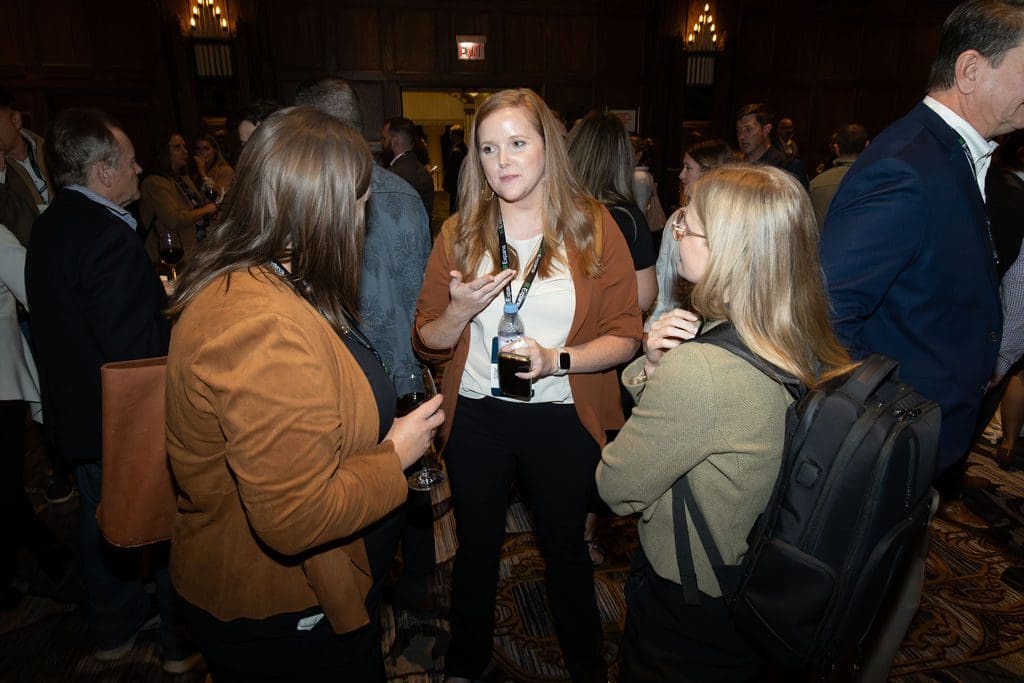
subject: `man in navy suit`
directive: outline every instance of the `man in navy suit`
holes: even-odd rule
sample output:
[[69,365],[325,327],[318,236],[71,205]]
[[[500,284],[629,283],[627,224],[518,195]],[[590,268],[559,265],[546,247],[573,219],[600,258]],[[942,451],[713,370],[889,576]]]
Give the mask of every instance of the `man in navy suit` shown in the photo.
[[[98,111],[70,108],[59,114],[50,126],[45,143],[46,157],[59,193],[34,224],[26,256],[25,277],[45,418],[52,426],[60,452],[73,466],[81,497],[79,540],[89,605],[89,620],[96,642],[95,657],[102,661],[118,660],[130,652],[139,629],[156,623],[137,565],[139,558],[130,553],[113,551],[102,538],[94,515],[101,495],[101,391],[100,368],[103,363],[166,355],[171,325],[163,313],[165,294],[136,234],[136,219],[124,207],[139,197],[138,166],[131,141],[119,126]],[[154,569],[161,612],[165,671],[180,673],[192,667],[198,659],[173,632],[173,596],[165,564]]]
[[[938,472],[954,474],[970,446],[980,404],[994,369],[1000,338],[1001,316],[994,250],[985,216],[984,183],[995,136],[1024,127],[1024,0],[971,0],[956,7],[944,24],[925,99],[877,137],[847,173],[830,206],[824,222],[821,251],[836,332],[856,358],[877,351],[901,362],[901,378],[941,405],[942,411]],[[927,536],[906,574],[897,614],[890,615],[862,676],[865,681],[883,678],[920,598]],[[945,516],[971,521],[958,500]]]
[[946,20],[926,99],[877,137],[851,168],[830,205],[824,224],[821,250],[837,334],[857,357],[876,351],[900,360],[902,378],[942,406],[943,420],[939,451],[939,475],[956,464],[970,447],[979,405],[992,374],[999,345],[1001,319],[995,254],[985,215],[984,181],[994,147],[991,138],[1024,126],[1024,0],[973,0],[958,7]]

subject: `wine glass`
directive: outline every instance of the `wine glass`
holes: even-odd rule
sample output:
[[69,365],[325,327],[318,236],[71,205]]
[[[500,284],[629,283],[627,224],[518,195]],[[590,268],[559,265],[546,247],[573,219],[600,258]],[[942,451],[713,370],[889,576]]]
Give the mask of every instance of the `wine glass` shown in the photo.
[[[436,387],[429,369],[417,363],[403,363],[396,366],[392,374],[392,378],[397,396],[396,416],[401,417],[409,413],[422,403],[437,395]],[[445,481],[446,476],[439,464],[432,444],[417,463],[414,470],[407,477],[410,488],[417,491],[430,491]]]
[[177,233],[173,232],[163,232],[158,234],[158,252],[162,262],[170,268],[172,281],[176,279],[176,264],[182,260],[184,253],[181,241]]

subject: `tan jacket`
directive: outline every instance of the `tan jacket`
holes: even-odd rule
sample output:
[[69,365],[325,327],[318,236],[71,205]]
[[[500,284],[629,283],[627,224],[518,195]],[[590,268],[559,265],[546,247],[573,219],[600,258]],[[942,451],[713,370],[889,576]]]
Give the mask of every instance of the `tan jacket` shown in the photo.
[[[12,158],[8,156],[6,164],[7,172],[15,174],[22,181],[14,186],[33,207],[46,203],[36,187],[35,182],[23,166]],[[46,163],[44,149],[44,139],[40,136],[27,129],[23,128],[19,131],[34,152],[36,162],[46,184],[50,202],[55,198],[56,192]]]
[[[152,261],[159,261],[158,244],[158,234],[164,232],[177,232],[184,250],[183,262],[189,262],[197,247],[196,230],[196,220],[190,217],[193,208],[184,193],[175,181],[158,174],[148,176],[143,180],[140,189],[140,203],[139,207],[141,223],[140,227],[147,232],[145,244],[146,251]],[[183,176],[183,181],[190,187],[197,197],[202,197],[201,193],[195,188],[190,178]]]
[[193,300],[173,328],[167,371],[167,444],[172,470],[180,489],[171,549],[171,577],[182,597],[224,621],[242,617],[258,619],[320,605],[336,632],[348,632],[369,622],[363,603],[372,578],[360,531],[402,503],[408,492],[398,457],[390,440],[378,445],[378,414],[369,383],[340,338],[313,308],[263,268],[215,280]]
[[[575,312],[565,346],[581,344],[604,335],[612,335],[639,341],[642,336],[641,314],[637,303],[635,270],[624,237],[606,208],[601,206],[602,224],[595,227],[598,249],[603,267],[602,275],[596,279],[587,278],[579,269],[574,245],[568,241],[566,246],[575,294]],[[418,334],[422,326],[440,316],[450,303],[449,272],[456,267],[448,247],[457,223],[451,219],[446,222],[429,258],[423,284],[417,304],[413,344],[418,355],[427,360],[448,362],[442,380],[446,421],[442,431],[442,440],[446,440],[454,417],[455,405],[469,349],[470,329],[467,325],[455,347],[440,350],[427,347]],[[624,422],[616,370],[612,368],[601,372],[569,374],[569,381],[579,420],[597,443],[602,445],[606,442],[605,430],[618,429]]]

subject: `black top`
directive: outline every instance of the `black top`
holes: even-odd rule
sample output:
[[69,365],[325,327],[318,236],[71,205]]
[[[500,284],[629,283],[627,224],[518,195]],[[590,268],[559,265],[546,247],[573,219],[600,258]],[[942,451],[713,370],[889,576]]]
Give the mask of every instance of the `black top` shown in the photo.
[[352,334],[345,334],[342,339],[348,349],[361,368],[369,383],[376,402],[379,416],[379,432],[378,441],[382,441],[390,429],[396,415],[397,399],[393,385],[385,369],[378,358],[367,344],[362,342]]
[[632,204],[609,206],[609,211],[621,230],[629,247],[635,270],[639,271],[655,265],[657,259],[651,231],[645,216],[636,205]]

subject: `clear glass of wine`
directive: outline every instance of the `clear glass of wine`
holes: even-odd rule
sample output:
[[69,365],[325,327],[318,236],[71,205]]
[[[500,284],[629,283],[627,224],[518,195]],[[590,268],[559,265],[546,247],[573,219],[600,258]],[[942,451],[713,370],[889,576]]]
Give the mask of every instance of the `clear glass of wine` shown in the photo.
[[[429,368],[416,363],[403,363],[396,366],[391,375],[397,395],[397,408],[396,413],[399,418],[406,415],[422,403],[437,395],[436,387]],[[430,491],[445,481],[446,475],[441,468],[433,444],[414,466],[407,478],[410,488],[417,491]]]
[[176,266],[182,259],[184,255],[183,246],[177,233],[168,231],[159,233],[158,238],[158,252],[162,262],[170,268],[172,281],[176,279]]

